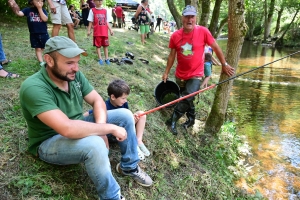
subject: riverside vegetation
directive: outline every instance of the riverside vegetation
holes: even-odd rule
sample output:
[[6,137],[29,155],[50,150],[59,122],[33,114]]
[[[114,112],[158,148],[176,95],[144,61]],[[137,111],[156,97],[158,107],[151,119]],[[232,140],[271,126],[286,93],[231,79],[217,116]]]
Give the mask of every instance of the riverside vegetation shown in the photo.
[[[178,136],[173,136],[164,123],[171,113],[171,109],[162,109],[147,115],[147,121],[144,142],[151,152],[151,156],[139,164],[155,181],[151,188],[140,187],[130,178],[116,174],[115,167],[120,157],[117,145],[111,144],[110,157],[113,173],[121,187],[123,195],[129,200],[158,199],[171,199],[260,199],[260,195],[250,194],[235,186],[235,181],[246,176],[249,169],[244,159],[251,155],[249,148],[245,140],[236,133],[233,123],[227,122],[216,140],[206,146],[202,144],[200,138],[203,134],[203,125],[209,113],[215,90],[210,90],[199,95],[199,101],[197,105],[197,115],[198,119],[194,129],[186,131],[180,127]],[[34,49],[30,48],[29,35],[25,21],[9,21],[1,20],[0,32],[3,36],[4,49],[9,59],[14,60],[5,69],[22,75],[17,79],[0,79],[1,92],[0,117],[0,199],[4,200],[19,199],[59,199],[63,200],[90,199],[97,199],[96,191],[93,184],[87,175],[83,165],[56,166],[45,163],[29,154],[27,150],[27,130],[25,121],[22,116],[18,94],[21,83],[29,76],[41,69],[35,57]],[[103,98],[107,98],[106,89],[109,82],[117,77],[126,80],[131,87],[131,93],[128,98],[132,111],[141,110],[149,110],[158,106],[153,95],[155,87],[160,81],[165,68],[169,51],[168,47],[169,35],[161,33],[156,33],[150,36],[145,46],[140,45],[140,37],[136,31],[124,29],[114,29],[115,35],[110,38],[109,57],[122,59],[128,50],[136,56],[133,65],[117,65],[113,63],[109,66],[99,66],[95,49],[92,45],[92,38],[87,38],[85,28],[80,28],[75,31],[78,46],[87,49],[88,57],[81,57],[80,68],[95,88]],[[149,59],[149,64],[142,63],[138,58]],[[67,36],[66,29],[64,26],[61,31],[61,35]],[[51,24],[49,24],[49,33],[51,33]],[[213,82],[217,82],[217,78],[213,78]],[[89,109],[88,105],[84,105],[85,109]],[[169,79],[174,80],[171,74]],[[134,43],[131,45],[125,42]]]

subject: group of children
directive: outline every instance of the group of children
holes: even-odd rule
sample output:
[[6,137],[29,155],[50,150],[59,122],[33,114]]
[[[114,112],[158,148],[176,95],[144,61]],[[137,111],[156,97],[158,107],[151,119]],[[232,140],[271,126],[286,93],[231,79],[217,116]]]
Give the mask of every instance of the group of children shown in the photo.
[[[29,7],[21,10],[18,6],[14,0],[10,5],[15,13],[17,15],[21,17],[26,16],[27,18],[27,23],[30,34],[30,39],[31,47],[35,49],[36,56],[41,66],[44,66],[43,57],[43,51],[45,47],[46,42],[49,38],[47,29],[48,13],[43,7],[45,0],[28,0]],[[104,61],[107,65],[111,64],[108,58],[108,47],[109,45],[108,30],[110,31],[110,35],[113,35],[113,32],[108,22],[107,13],[106,9],[102,8],[103,0],[94,0],[95,8],[91,8],[89,14],[88,18],[89,24],[87,31],[88,37],[91,33],[91,29],[93,26],[93,44],[96,48],[98,56],[98,62],[100,65],[104,65]],[[102,47],[103,47],[105,59],[102,59],[100,49]]]

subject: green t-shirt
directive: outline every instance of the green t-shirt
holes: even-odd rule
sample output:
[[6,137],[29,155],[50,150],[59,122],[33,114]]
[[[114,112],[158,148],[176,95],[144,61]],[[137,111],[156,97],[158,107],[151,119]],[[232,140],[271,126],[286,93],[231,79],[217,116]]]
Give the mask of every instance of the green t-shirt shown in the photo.
[[69,93],[62,90],[57,87],[49,77],[47,72],[44,66],[41,70],[28,78],[22,83],[20,91],[20,99],[23,115],[26,121],[28,126],[28,130],[29,144],[28,151],[33,154],[37,156],[37,151],[40,144],[45,140],[57,134],[54,130],[46,125],[37,118],[37,115],[44,112],[52,110],[59,109],[64,113],[71,119],[83,119],[83,107],[83,98],[93,90],[93,88],[85,77],[80,71],[76,73],[76,76],[74,81],[69,82]]

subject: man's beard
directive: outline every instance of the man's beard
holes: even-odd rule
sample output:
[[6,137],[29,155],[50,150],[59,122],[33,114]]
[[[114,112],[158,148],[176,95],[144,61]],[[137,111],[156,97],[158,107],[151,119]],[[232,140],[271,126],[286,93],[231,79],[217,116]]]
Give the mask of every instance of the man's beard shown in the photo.
[[54,60],[54,65],[52,69],[52,72],[55,77],[61,80],[70,82],[73,81],[75,80],[73,80],[67,77],[69,76],[67,76],[68,74],[67,72],[65,75],[61,73],[58,67],[56,60]]

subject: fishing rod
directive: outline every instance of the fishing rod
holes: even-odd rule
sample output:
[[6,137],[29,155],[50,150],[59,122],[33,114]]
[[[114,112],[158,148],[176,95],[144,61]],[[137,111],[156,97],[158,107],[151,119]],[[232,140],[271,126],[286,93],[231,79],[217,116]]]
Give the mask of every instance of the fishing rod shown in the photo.
[[187,98],[194,96],[207,90],[213,89],[214,88],[219,85],[224,83],[241,76],[246,74],[264,67],[271,64],[279,61],[286,58],[291,56],[300,52],[300,51],[296,51],[298,52],[295,52],[279,59],[273,61],[258,67],[252,69],[243,73],[230,77],[229,78],[217,83],[205,88],[192,93],[167,103],[160,106],[144,112],[137,116],[140,117],[146,115],[161,109],[163,108],[171,105]]

